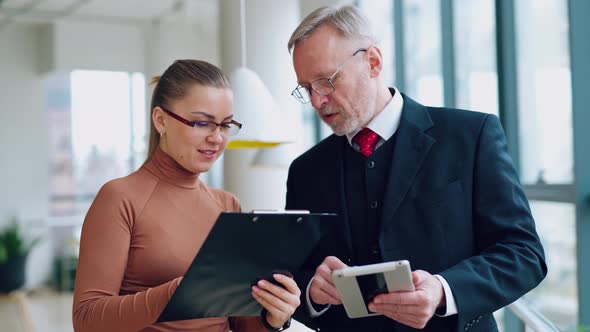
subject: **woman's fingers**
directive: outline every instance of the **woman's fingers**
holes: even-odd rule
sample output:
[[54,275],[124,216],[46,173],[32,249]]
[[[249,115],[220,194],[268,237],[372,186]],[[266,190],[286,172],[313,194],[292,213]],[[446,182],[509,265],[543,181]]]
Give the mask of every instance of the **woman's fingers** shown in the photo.
[[282,274],[274,274],[273,276],[275,280],[284,285],[287,291],[292,294],[298,297],[301,295],[301,292],[293,278],[287,276]]
[[278,276],[275,278],[285,286],[285,288],[275,285],[265,280],[258,281],[257,287],[265,292],[260,294],[264,295],[266,300],[278,307],[283,307],[281,303],[285,303],[296,308],[300,303],[300,291],[296,284],[291,278],[283,276]]
[[290,318],[292,314],[286,313],[279,310],[260,295],[259,292],[255,292],[253,291],[252,295],[256,301],[260,303],[266,311],[267,313],[265,317],[263,317],[267,322],[267,323],[276,328],[278,328],[284,325],[286,321]]
[[277,311],[284,314],[292,315],[297,307],[300,305],[300,298],[301,292],[294,280],[291,278],[278,273],[272,276],[285,287],[284,288],[273,284],[271,282],[264,280],[260,280],[252,289],[253,294],[258,301],[272,314],[273,311]]
[[[289,299],[285,300],[281,298],[266,290],[259,286],[254,286],[252,289],[253,294],[258,301],[262,305],[266,308],[270,313],[271,309],[280,311],[281,312],[288,313],[294,310],[293,305],[289,302]],[[260,301],[257,299],[261,299],[263,301]]]

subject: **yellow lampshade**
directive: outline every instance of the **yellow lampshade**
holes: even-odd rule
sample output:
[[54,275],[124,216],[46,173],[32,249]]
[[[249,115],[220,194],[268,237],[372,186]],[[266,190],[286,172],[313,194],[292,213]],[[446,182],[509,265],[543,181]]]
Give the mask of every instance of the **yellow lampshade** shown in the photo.
[[245,140],[240,140],[236,139],[229,142],[227,146],[227,149],[234,149],[257,148],[268,148],[275,147],[285,142],[267,142],[263,141]]

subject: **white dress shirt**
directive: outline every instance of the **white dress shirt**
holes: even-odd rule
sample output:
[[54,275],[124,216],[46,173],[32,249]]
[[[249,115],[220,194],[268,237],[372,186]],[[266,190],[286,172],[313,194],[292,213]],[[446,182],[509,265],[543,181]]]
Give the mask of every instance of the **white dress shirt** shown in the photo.
[[[366,126],[380,136],[377,142],[376,149],[383,145],[387,140],[393,136],[398,129],[402,113],[403,105],[404,101],[402,96],[398,89],[394,87],[394,95],[382,111]],[[453,294],[447,281],[441,275],[434,275],[442,284],[445,296],[446,304],[446,312],[436,316],[445,317],[450,316],[458,313]],[[313,279],[312,277],[306,288],[306,302],[312,317],[318,317],[327,311],[330,307],[330,304],[320,311],[316,311],[311,302],[310,295],[310,289]],[[359,149],[358,145],[352,141],[354,136],[363,128],[359,129],[346,135],[349,143],[357,152]]]

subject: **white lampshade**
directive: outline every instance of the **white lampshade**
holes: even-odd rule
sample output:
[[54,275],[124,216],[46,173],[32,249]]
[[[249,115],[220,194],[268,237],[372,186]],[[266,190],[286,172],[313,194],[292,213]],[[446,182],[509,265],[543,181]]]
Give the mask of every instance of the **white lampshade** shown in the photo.
[[233,107],[235,120],[242,123],[243,126],[239,133],[229,142],[228,149],[245,148],[256,148],[273,147],[291,140],[281,130],[286,124],[280,122],[280,113],[277,105],[268,89],[257,74],[253,71],[243,66],[238,68],[231,74],[230,79],[234,95],[234,100]]
[[266,168],[283,169],[287,169],[294,158],[293,149],[286,144],[282,144],[275,147],[263,149],[259,149],[256,153],[250,165],[256,168]]

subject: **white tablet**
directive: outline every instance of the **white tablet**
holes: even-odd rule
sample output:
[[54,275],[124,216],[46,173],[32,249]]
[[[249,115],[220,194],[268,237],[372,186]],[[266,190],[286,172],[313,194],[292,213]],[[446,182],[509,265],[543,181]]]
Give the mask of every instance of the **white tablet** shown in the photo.
[[332,271],[332,277],[333,281],[340,295],[347,314],[351,318],[357,318],[369,316],[380,315],[369,311],[368,305],[376,295],[396,291],[415,291],[414,285],[412,280],[410,263],[406,260],[351,267]]

